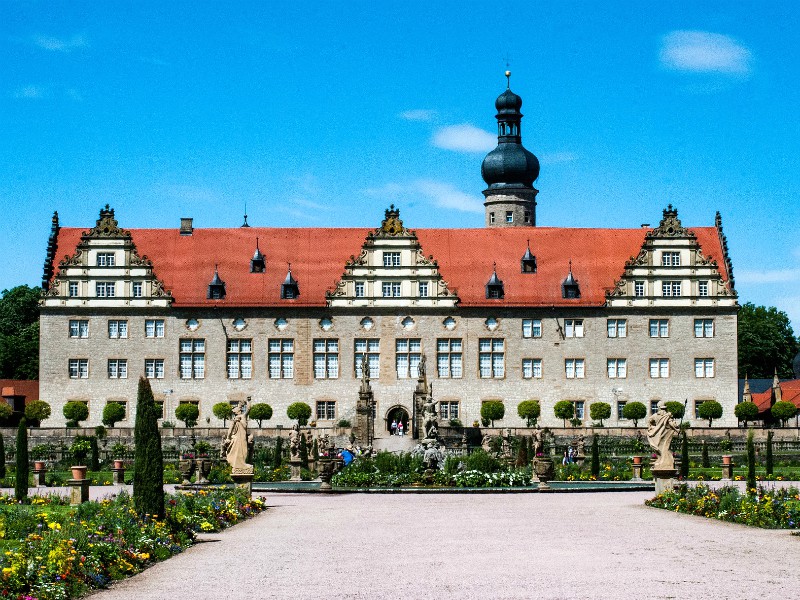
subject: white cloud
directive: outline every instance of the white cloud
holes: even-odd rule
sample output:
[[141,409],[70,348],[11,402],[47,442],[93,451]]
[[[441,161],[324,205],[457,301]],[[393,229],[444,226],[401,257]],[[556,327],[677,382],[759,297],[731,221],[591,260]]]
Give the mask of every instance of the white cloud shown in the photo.
[[719,73],[733,75],[746,75],[750,73],[752,56],[751,51],[731,37],[721,34],[699,31],[684,31],[672,31],[663,37],[660,53],[661,65],[671,70],[701,73]]
[[88,43],[83,35],[74,35],[67,39],[65,39],[49,36],[38,35],[33,37],[33,43],[43,49],[53,51],[68,52],[80,48],[87,47]]
[[29,85],[17,89],[14,93],[14,98],[21,99],[36,99],[43,98],[46,94],[46,89],[40,86]]
[[554,153],[545,153],[538,157],[541,164],[548,165],[575,161],[579,158],[577,154],[570,152],[556,152]]
[[489,151],[496,147],[497,143],[497,137],[493,134],[470,124],[462,124],[444,127],[437,130],[432,139],[432,144],[437,147],[454,151],[479,153]]
[[399,115],[402,119],[412,121],[421,121],[428,122],[433,120],[437,115],[437,111],[430,109],[411,109],[403,112]]
[[800,268],[789,268],[791,269],[768,270],[736,270],[735,275],[736,283],[761,284],[780,284],[785,285],[789,283],[793,283],[800,280]]
[[392,201],[421,199],[438,207],[454,209],[465,212],[473,212],[482,213],[484,208],[481,200],[461,191],[449,183],[427,179],[417,179],[404,184],[396,183],[388,183],[378,188],[366,189],[365,193],[370,196]]

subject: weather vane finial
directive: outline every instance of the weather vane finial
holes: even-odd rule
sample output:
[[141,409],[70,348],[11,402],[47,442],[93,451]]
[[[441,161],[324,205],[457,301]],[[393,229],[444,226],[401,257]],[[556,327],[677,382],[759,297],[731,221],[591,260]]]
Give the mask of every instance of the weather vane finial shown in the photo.
[[505,75],[507,78],[507,89],[510,89],[510,78],[511,74],[510,67],[510,59],[507,53],[505,59],[506,64],[506,68]]

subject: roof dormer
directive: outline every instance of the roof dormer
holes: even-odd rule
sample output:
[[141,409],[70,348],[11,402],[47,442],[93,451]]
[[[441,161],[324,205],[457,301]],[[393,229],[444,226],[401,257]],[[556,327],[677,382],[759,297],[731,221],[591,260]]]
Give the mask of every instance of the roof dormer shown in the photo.
[[297,280],[292,276],[291,269],[291,265],[289,265],[287,275],[284,281],[281,285],[281,291],[280,295],[281,299],[294,299],[299,297],[299,288]]
[[485,287],[486,299],[504,299],[504,284],[498,277],[496,271],[496,263],[493,268],[493,273]]
[[574,277],[571,269],[572,264],[570,259],[569,266],[569,271],[567,276],[562,283],[562,298],[569,299],[575,299],[580,298],[580,289],[578,281]]
[[207,299],[221,300],[224,299],[226,295],[225,282],[221,280],[216,265],[213,280],[208,284],[207,295]]
[[530,240],[528,240],[526,251],[521,260],[521,273],[536,273],[537,269],[537,265],[536,258],[531,252],[530,245]]
[[256,249],[250,262],[250,273],[263,273],[266,267],[266,263],[264,255],[260,252],[258,238],[256,238]]

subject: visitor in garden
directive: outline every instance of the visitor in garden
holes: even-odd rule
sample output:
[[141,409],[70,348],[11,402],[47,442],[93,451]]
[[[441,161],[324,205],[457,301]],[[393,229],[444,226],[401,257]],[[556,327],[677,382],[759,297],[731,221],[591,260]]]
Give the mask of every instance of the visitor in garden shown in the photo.
[[393,420],[390,427],[391,431],[391,435],[395,435],[397,431],[397,419]]
[[397,425],[397,435],[402,436],[404,435],[403,430],[404,432],[403,422],[401,421],[399,421]]
[[338,456],[343,460],[345,467],[352,463],[354,456],[353,452],[347,448],[344,448]]

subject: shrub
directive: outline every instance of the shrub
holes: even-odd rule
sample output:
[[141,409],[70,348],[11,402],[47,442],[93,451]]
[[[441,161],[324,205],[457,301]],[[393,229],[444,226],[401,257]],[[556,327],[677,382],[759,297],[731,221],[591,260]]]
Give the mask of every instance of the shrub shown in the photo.
[[0,401],[0,422],[6,422],[13,414],[13,409],[9,404],[4,401]]
[[63,408],[63,414],[68,421],[68,426],[77,427],[80,421],[86,420],[89,415],[89,410],[86,403],[78,401],[70,401],[65,404]]
[[688,440],[685,428],[682,432],[681,443],[681,457],[680,474],[683,479],[687,478],[689,473],[689,455]]
[[350,420],[346,419],[340,419],[337,423],[337,427],[343,428],[347,428],[352,426]]
[[748,432],[746,444],[747,460],[747,487],[748,493],[756,489],[755,460],[755,455],[754,432],[752,427]]
[[678,419],[683,418],[685,411],[685,404],[675,401],[669,401],[665,403],[665,409],[672,414],[673,418]]
[[23,417],[20,421],[18,428],[16,444],[15,498],[19,502],[24,502],[27,498],[28,490],[29,468],[27,424],[26,419]]
[[599,421],[601,428],[603,425],[603,420],[611,418],[611,404],[604,402],[595,402],[590,405],[590,418],[595,421]]
[[647,408],[642,402],[634,401],[626,403],[623,409],[623,418],[633,420],[635,428],[638,428],[638,421],[645,418],[647,414]]
[[89,436],[90,450],[90,462],[89,469],[92,471],[100,471],[99,455],[99,451],[98,444],[96,436]]
[[262,427],[262,421],[271,419],[273,413],[273,409],[269,404],[263,403],[256,403],[251,406],[247,414],[248,418],[255,420],[260,428]]
[[780,421],[785,428],[787,420],[794,417],[797,412],[797,410],[793,402],[785,401],[779,401],[774,404],[771,409],[771,413],[774,418]]
[[178,420],[183,422],[186,428],[192,428],[196,426],[199,418],[199,409],[197,405],[193,403],[180,403],[175,410],[175,415]]
[[450,427],[459,429],[463,428],[463,424],[461,420],[457,418],[453,418],[448,421],[450,422],[449,423]]
[[4,479],[6,476],[6,458],[4,440],[2,433],[0,433],[0,479]]
[[701,464],[703,468],[710,468],[710,461],[709,457],[708,446],[705,440],[702,443],[701,460]]
[[92,445],[88,437],[82,436],[77,436],[70,447],[70,452],[72,455],[76,465],[84,465],[86,461],[86,458],[92,449]]
[[308,469],[308,452],[307,439],[305,433],[302,433],[300,437],[299,459],[300,459],[302,469],[303,468]]
[[525,400],[527,401],[520,402],[518,406],[518,415],[525,420],[528,427],[535,426],[541,413],[541,407],[538,400]]
[[122,459],[127,453],[130,449],[123,443],[118,441],[111,446],[110,451],[112,457],[118,459]]
[[721,417],[723,413],[723,408],[721,404],[714,400],[709,400],[702,402],[698,408],[698,417],[705,420],[707,419],[709,423],[709,427],[711,427],[714,419],[717,419]]
[[773,475],[773,438],[774,432],[769,431],[767,435],[766,454],[766,475]]
[[312,412],[311,407],[307,404],[303,402],[296,402],[289,405],[287,409],[287,415],[289,419],[297,421],[300,426],[305,426],[311,416]]
[[477,448],[464,459],[464,469],[468,471],[478,471],[486,473],[493,473],[504,469],[501,462],[489,454],[481,448]]
[[[141,376],[138,387],[136,416],[134,432],[135,448],[133,495],[135,509],[140,515],[148,514],[163,518],[165,513],[163,484],[164,469],[160,435],[157,422],[160,415],[154,400],[149,380]],[[196,405],[184,404],[179,406],[192,406],[197,411]]]
[[113,427],[117,422],[122,421],[125,417],[125,408],[120,402],[108,402],[103,409],[102,422],[109,427]]
[[505,407],[502,401],[496,400],[490,400],[482,402],[480,415],[481,413],[482,420],[488,421],[493,428],[495,420],[500,420],[504,417]]
[[229,402],[220,402],[213,405],[212,410],[215,417],[223,421],[223,426],[225,426],[228,419],[233,419],[233,408]]
[[753,402],[741,402],[735,406],[734,413],[739,421],[743,422],[744,427],[747,427],[748,421],[755,420],[759,413],[757,405]]
[[554,407],[554,413],[556,417],[564,421],[564,427],[566,427],[566,421],[574,418],[575,414],[575,407],[573,403],[567,400],[563,400],[556,403]]
[[599,449],[598,436],[594,434],[591,449],[591,473],[594,477],[598,477],[600,469],[599,454]]
[[283,438],[279,436],[277,439],[275,448],[273,468],[278,469],[281,467],[283,458]]

